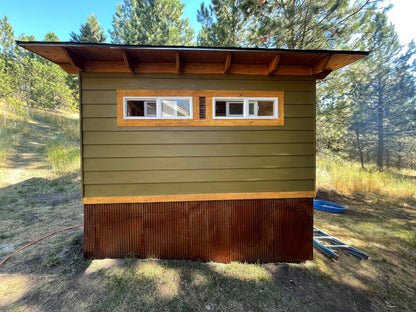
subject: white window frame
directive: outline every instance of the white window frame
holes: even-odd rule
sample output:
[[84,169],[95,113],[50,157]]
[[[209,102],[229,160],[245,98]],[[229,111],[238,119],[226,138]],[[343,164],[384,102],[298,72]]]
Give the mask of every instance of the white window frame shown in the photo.
[[[193,119],[193,97],[178,97],[174,96],[154,97],[134,97],[128,96],[123,98],[123,118],[127,120],[132,120],[143,119],[147,120],[164,119]],[[162,101],[167,99],[178,100],[189,100],[190,105],[189,116],[162,116]],[[143,101],[145,106],[144,107],[144,116],[127,116],[127,102],[132,100],[139,101]],[[146,103],[151,101],[156,102],[156,116],[147,116],[147,110]]]
[[[213,119],[279,119],[278,110],[278,97],[213,97],[212,101],[213,105]],[[257,116],[249,114],[249,103],[253,101],[273,101],[273,116]],[[229,103],[238,102],[243,102],[243,115],[229,115]],[[216,110],[216,102],[219,101],[226,102],[226,116],[215,116]]]

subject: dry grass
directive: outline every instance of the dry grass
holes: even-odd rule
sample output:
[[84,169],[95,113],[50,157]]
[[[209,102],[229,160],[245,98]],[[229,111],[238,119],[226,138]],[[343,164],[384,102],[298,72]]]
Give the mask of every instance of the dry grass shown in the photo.
[[[390,179],[387,181],[374,181],[365,173],[355,172],[356,164],[350,164],[345,168],[338,164],[318,168],[332,175],[338,170],[355,177],[355,182],[341,183],[343,177],[323,179],[318,171],[319,198],[345,205],[349,209],[342,216],[315,211],[315,225],[366,252],[370,257],[366,262],[344,255],[335,263],[315,253],[315,259],[306,263],[248,264],[234,262],[229,264],[153,259],[138,260],[134,258],[94,260],[83,260],[82,229],[77,229],[57,234],[30,247],[13,257],[0,268],[0,311],[413,311],[416,293],[415,268],[416,237],[416,202],[410,190],[400,193],[401,201],[393,200],[397,196],[388,193],[381,185],[395,184],[394,192],[398,192],[402,186],[413,182],[401,172],[389,176],[377,175],[378,179]],[[55,230],[83,223],[83,211],[79,193],[79,176],[76,172],[52,171],[46,158],[47,140],[63,135],[57,127],[43,120],[27,125],[28,129],[41,125],[37,133],[39,148],[34,148],[32,157],[22,158],[17,168],[9,167],[7,173],[16,172],[16,182],[2,185],[0,191],[0,259],[19,247]],[[357,179],[368,179],[366,188],[359,188]],[[48,168],[41,177],[33,178],[43,167]],[[24,151],[25,136],[21,137],[23,146],[14,148]],[[0,176],[5,176],[5,169],[0,169]],[[354,181],[350,177],[344,181]]]
[[333,161],[327,157],[323,159],[318,158],[317,165],[317,176],[318,188],[333,190],[339,193],[351,196],[370,196],[374,198],[380,197],[387,198],[391,200],[416,199],[416,171],[408,169],[400,170],[391,169],[384,172],[380,172],[376,170],[375,166],[368,166],[366,170],[362,170],[358,162],[346,161]]

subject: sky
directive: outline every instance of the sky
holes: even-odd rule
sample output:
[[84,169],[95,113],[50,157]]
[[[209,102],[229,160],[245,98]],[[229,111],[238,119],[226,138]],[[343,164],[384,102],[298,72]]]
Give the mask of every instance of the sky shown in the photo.
[[[6,15],[14,29],[16,38],[22,34],[34,35],[37,40],[42,40],[47,33],[52,31],[58,36],[61,41],[69,41],[69,34],[73,31],[78,33],[81,24],[85,23],[89,14],[93,12],[97,17],[101,26],[108,32],[112,27],[112,17],[115,13],[117,4],[123,2],[123,0],[72,0],[68,1],[58,0],[0,0],[0,18]],[[395,7],[388,13],[389,19],[395,26],[402,44],[405,44],[416,38],[416,20],[414,12],[416,12],[416,0],[388,0],[387,3],[392,3]],[[184,16],[189,18],[190,23],[195,31],[196,36],[201,26],[196,19],[197,11],[202,0],[181,0],[185,3]],[[209,4],[209,0],[203,1]]]

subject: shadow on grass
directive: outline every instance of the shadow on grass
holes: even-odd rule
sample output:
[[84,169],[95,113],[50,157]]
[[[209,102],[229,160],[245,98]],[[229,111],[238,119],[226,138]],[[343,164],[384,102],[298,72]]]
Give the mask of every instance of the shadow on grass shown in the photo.
[[[68,195],[68,193],[78,193],[77,197],[80,198],[79,174],[74,172],[53,179],[37,178],[31,178],[26,180],[6,187],[0,188],[0,209],[6,205],[16,203],[20,200],[24,199],[26,201],[30,203],[47,203],[58,204],[66,200],[65,198],[55,203],[56,199],[51,196],[45,196],[44,200],[42,200],[42,194],[54,194],[58,196],[64,197]],[[76,198],[75,194],[70,194],[68,199]]]
[[115,260],[114,265],[87,273],[92,261],[78,260],[75,264],[76,270],[70,273],[64,272],[38,287],[27,292],[12,305],[36,308],[40,311],[188,311],[362,311],[370,310],[371,304],[366,292],[350,286],[310,272],[301,264],[245,264],[233,263],[229,264],[207,263],[187,261],[150,259],[141,260],[133,259]]

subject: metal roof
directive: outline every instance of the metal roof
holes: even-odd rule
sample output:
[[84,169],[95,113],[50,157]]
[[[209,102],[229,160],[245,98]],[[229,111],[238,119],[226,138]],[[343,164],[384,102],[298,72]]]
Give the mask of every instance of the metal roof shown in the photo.
[[89,72],[123,72],[146,73],[172,73],[229,74],[270,75],[303,75],[314,76],[318,79],[323,79],[331,72],[343,67],[368,55],[369,52],[359,51],[329,50],[300,50],[249,48],[227,48],[184,46],[150,46],[64,42],[17,41],[18,45],[43,57],[59,65],[68,73],[77,75],[80,71]]

